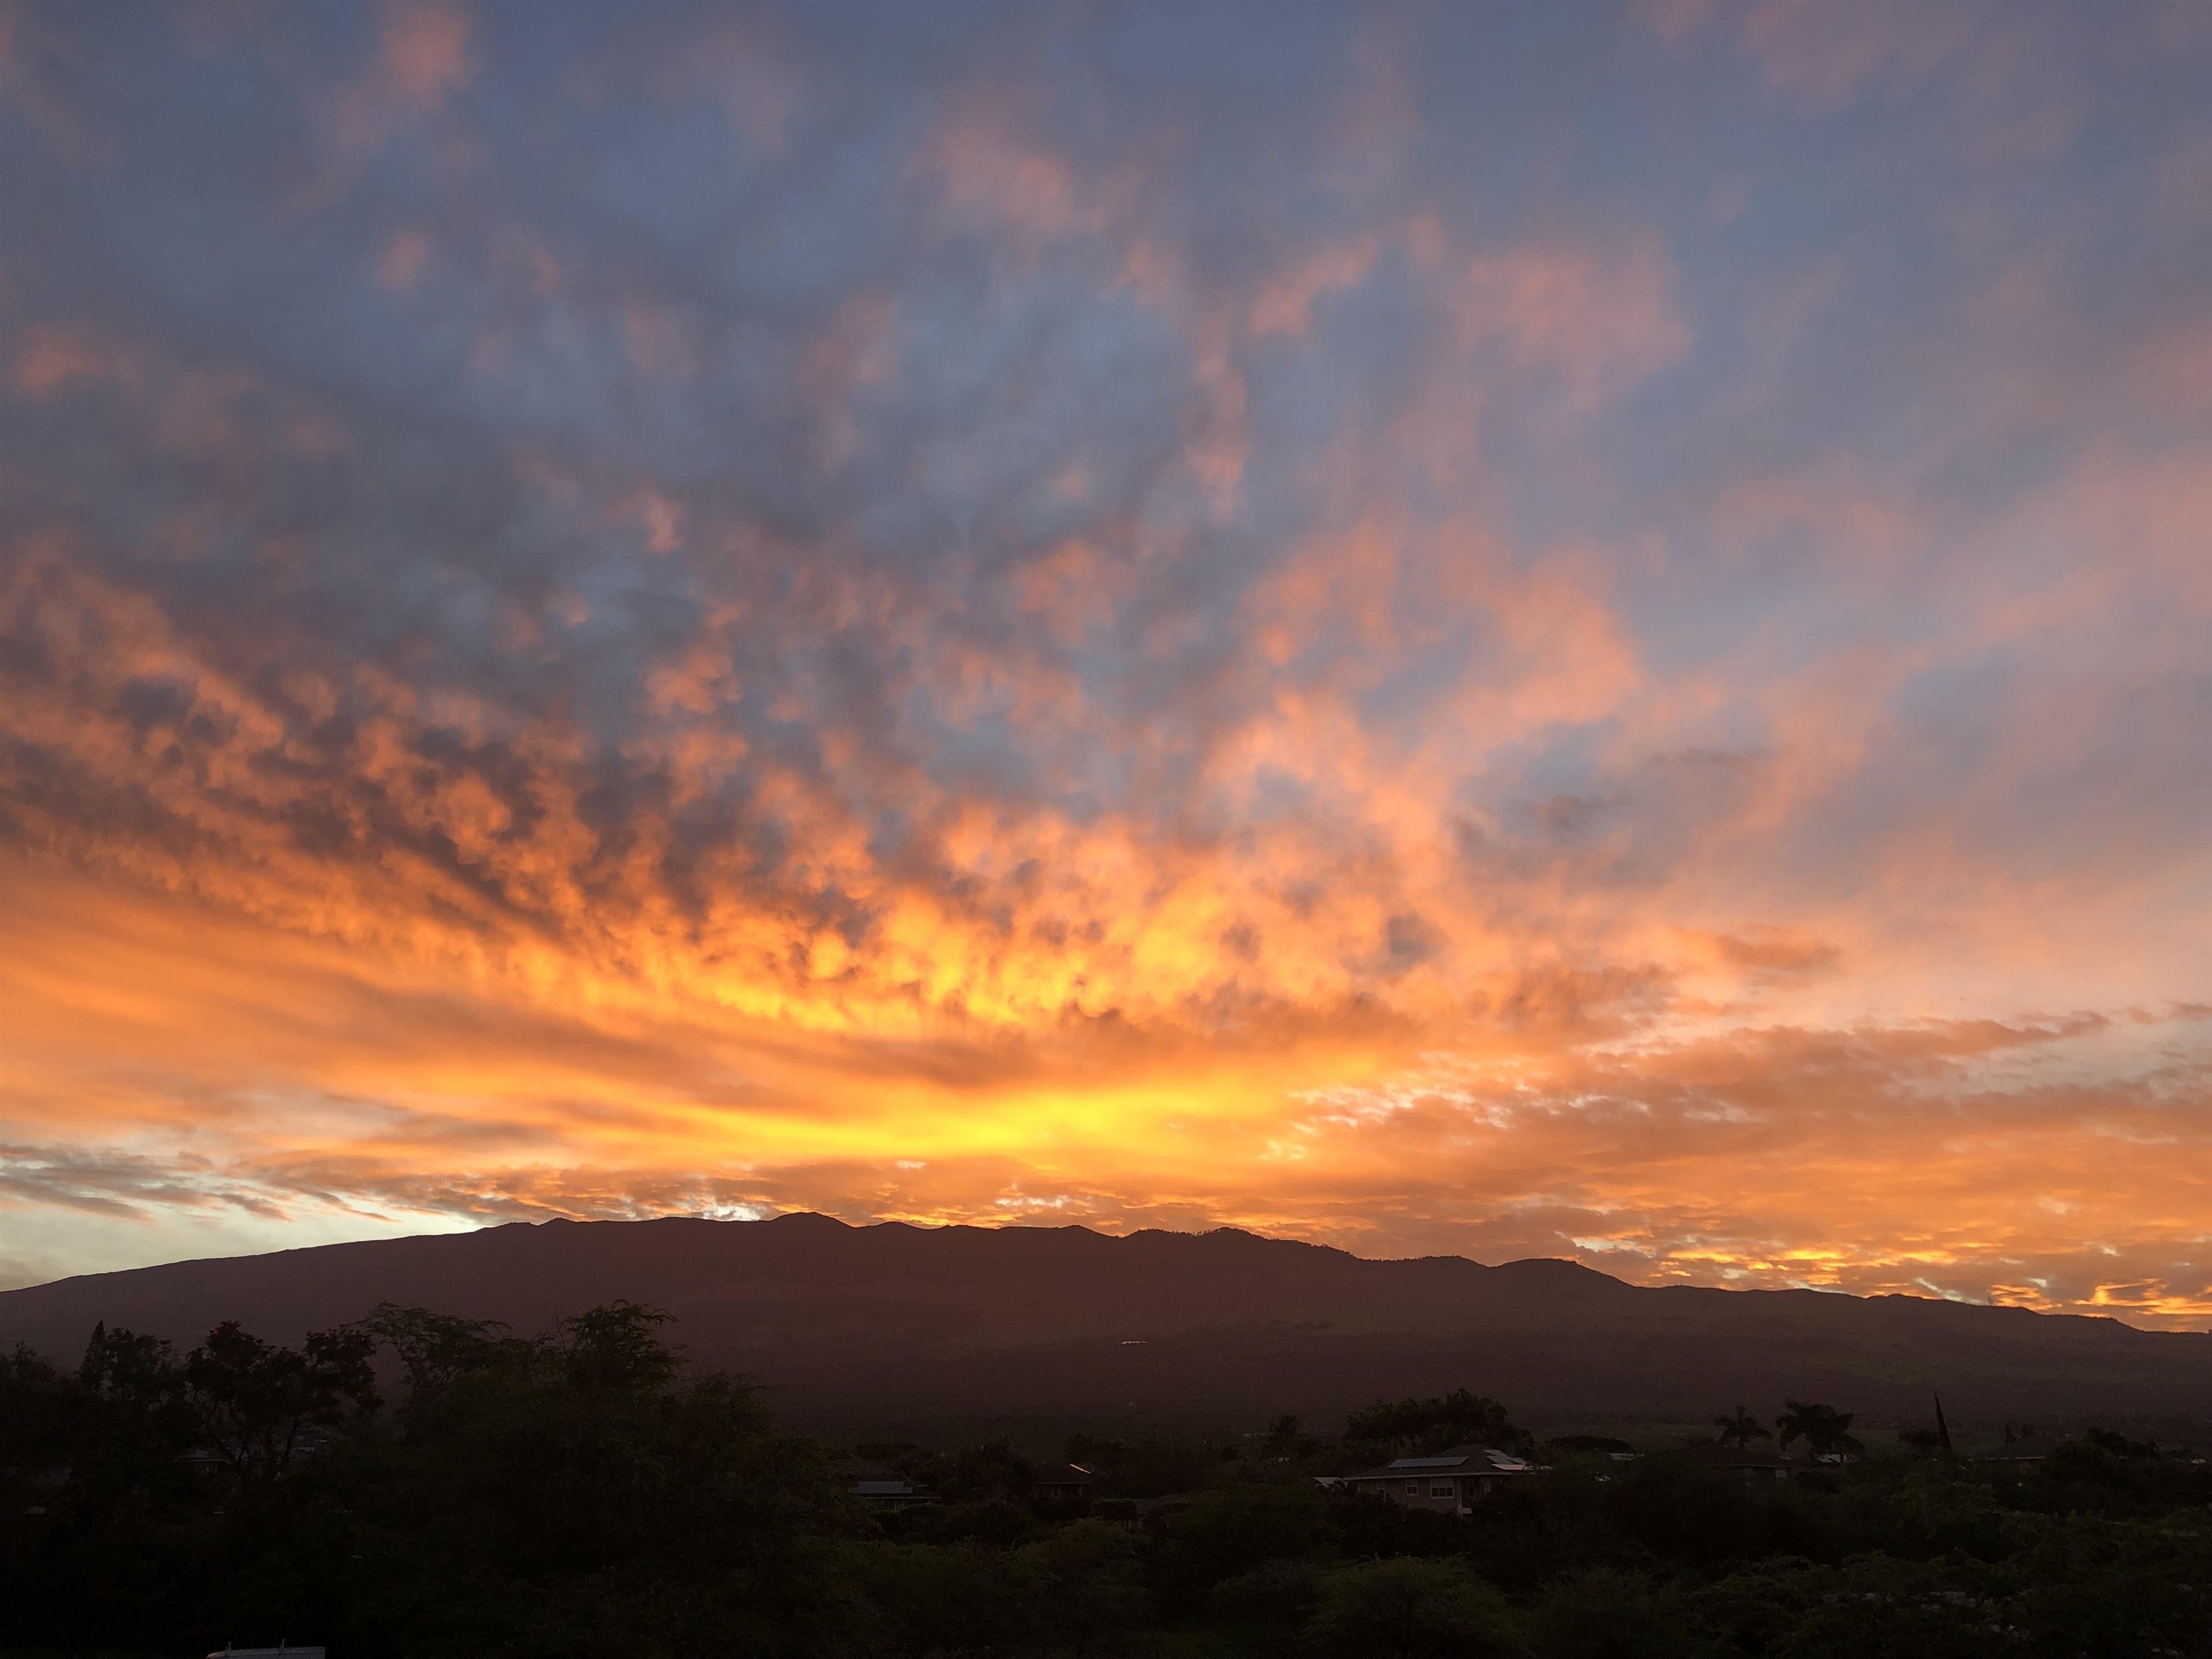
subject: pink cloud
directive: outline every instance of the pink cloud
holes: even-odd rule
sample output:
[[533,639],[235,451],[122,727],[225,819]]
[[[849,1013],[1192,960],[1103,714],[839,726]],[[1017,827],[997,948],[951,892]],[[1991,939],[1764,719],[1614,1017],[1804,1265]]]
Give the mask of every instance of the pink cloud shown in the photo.
[[390,289],[404,290],[414,287],[432,251],[428,238],[417,230],[407,229],[398,232],[387,240],[376,262],[377,280]]
[[15,385],[25,396],[41,400],[65,392],[77,382],[109,380],[134,385],[139,377],[135,358],[121,346],[91,331],[70,326],[42,325],[27,328],[15,358]]

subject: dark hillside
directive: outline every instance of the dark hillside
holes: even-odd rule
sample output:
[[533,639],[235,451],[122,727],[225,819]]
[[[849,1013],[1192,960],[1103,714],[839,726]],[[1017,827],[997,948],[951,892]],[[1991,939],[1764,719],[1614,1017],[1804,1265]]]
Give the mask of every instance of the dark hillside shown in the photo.
[[1909,1298],[1633,1286],[1566,1261],[1535,1260],[1490,1267],[1453,1256],[1388,1261],[1231,1231],[1107,1237],[1085,1229],[853,1227],[816,1215],[751,1223],[684,1220],[503,1226],[469,1234],[348,1244],[79,1278],[0,1294],[0,1340],[72,1360],[96,1319],[190,1342],[225,1317],[280,1341],[354,1317],[386,1299],[542,1330],[558,1315],[623,1296],[670,1309],[694,1358],[755,1375],[780,1413],[804,1426],[1007,1417],[1256,1421],[1285,1410],[1319,1421],[1371,1399],[1473,1386],[1516,1403],[1529,1419],[1626,1413],[1702,1421],[1717,1401],[1842,1399],[1870,1415],[1922,1413],[1932,1386],[1965,1418],[2212,1416],[2212,1334],[2147,1333],[2110,1321]]

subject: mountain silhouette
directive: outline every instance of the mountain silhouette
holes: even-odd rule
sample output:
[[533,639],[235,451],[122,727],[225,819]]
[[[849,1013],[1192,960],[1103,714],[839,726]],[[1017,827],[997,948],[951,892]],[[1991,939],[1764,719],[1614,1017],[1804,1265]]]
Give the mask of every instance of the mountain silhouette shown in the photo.
[[692,1359],[748,1373],[786,1419],[803,1427],[911,1432],[953,1423],[1255,1424],[1290,1411],[1320,1426],[1370,1400],[1472,1388],[1501,1399],[1534,1427],[1603,1419],[1703,1422],[1717,1401],[1831,1399],[1869,1418],[1922,1414],[1936,1386],[1961,1422],[2041,1416],[2201,1419],[2212,1411],[2212,1333],[2146,1333],[2112,1320],[1891,1296],[1633,1285],[1563,1260],[1528,1260],[1492,1267],[1452,1255],[1387,1261],[1233,1230],[1107,1236],[1083,1228],[859,1226],[802,1212],[757,1222],[690,1219],[529,1224],[187,1262],[84,1277],[0,1293],[0,1338],[73,1364],[96,1320],[191,1343],[224,1318],[288,1343],[390,1300],[544,1331],[559,1316],[622,1297],[668,1309]]

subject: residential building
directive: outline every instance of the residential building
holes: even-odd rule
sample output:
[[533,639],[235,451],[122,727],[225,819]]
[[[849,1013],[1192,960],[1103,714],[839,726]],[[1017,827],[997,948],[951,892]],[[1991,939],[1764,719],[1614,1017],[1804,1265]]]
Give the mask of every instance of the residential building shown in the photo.
[[1089,1501],[1096,1476],[1087,1467],[1069,1463],[1055,1463],[1038,1466],[1032,1474],[1032,1495],[1037,1501],[1060,1503],[1082,1503]]
[[1794,1469],[1804,1467],[1772,1451],[1712,1441],[1683,1448],[1680,1457],[1699,1466],[1723,1470],[1739,1476],[1748,1486],[1770,1486],[1786,1481]]
[[834,1470],[848,1494],[872,1509],[900,1509],[938,1502],[936,1497],[892,1470],[858,1458],[844,1458],[835,1462]]
[[1506,1482],[1528,1475],[1535,1467],[1522,1459],[1492,1448],[1462,1445],[1433,1455],[1400,1458],[1379,1468],[1344,1477],[1345,1485],[1352,1491],[1383,1497],[1404,1507],[1462,1515]]

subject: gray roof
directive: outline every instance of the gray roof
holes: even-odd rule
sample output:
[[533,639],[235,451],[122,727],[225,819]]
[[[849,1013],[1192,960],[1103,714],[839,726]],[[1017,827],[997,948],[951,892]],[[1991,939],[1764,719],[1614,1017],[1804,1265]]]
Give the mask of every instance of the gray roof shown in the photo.
[[1705,1442],[1683,1448],[1681,1455],[1692,1461],[1714,1467],[1744,1468],[1794,1468],[1801,1466],[1772,1451],[1715,1442]]
[[1346,1477],[1353,1480],[1379,1480],[1431,1474],[1510,1474],[1525,1472],[1534,1467],[1524,1460],[1493,1448],[1461,1447],[1439,1455],[1396,1459],[1386,1465]]
[[1036,1467],[1032,1474],[1033,1485],[1073,1485],[1091,1483],[1096,1478],[1093,1471],[1085,1467],[1070,1462],[1060,1462]]
[[1504,1451],[1490,1448],[1466,1448],[1432,1456],[1397,1459],[1386,1467],[1391,1469],[1465,1468],[1519,1471],[1532,1467],[1525,1461]]

